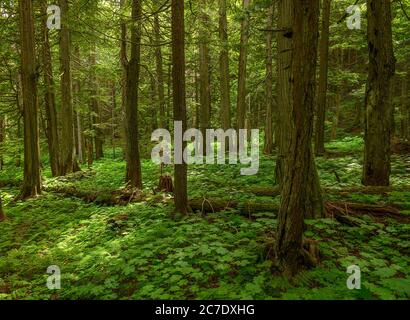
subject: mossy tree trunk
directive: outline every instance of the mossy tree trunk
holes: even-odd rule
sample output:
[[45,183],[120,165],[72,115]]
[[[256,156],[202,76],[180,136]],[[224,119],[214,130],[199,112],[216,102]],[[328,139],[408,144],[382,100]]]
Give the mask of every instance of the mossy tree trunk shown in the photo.
[[35,47],[35,37],[33,13],[32,0],[20,0],[19,4],[21,52],[21,74],[23,107],[24,135],[24,179],[21,197],[26,198],[36,196],[41,193],[40,160],[39,140],[38,117],[37,84],[38,79]]
[[41,10],[43,18],[42,27],[42,62],[45,91],[44,98],[44,103],[46,111],[47,122],[46,129],[46,135],[47,139],[51,170],[54,177],[59,175],[59,170],[60,166],[59,161],[59,153],[58,128],[58,123],[56,107],[56,103],[53,74],[51,52],[49,40],[49,31],[47,27],[47,4],[44,0],[41,5]]
[[59,3],[61,11],[60,49],[61,89],[61,138],[60,171],[60,175],[65,175],[73,172],[74,166],[74,159],[73,155],[74,145],[73,112],[72,99],[72,89],[71,70],[70,63],[71,59],[70,52],[70,40],[69,17],[69,5],[67,0],[60,0]]
[[[319,0],[294,0],[290,1],[283,0],[279,2],[279,24],[278,29],[283,31],[278,33],[279,45],[279,93],[285,103],[278,105],[283,109],[281,113],[281,128],[282,132],[280,146],[283,159],[283,173],[281,187],[281,203],[278,215],[278,223],[276,249],[276,254],[279,265],[286,275],[293,276],[302,268],[304,263],[302,243],[305,217],[320,215],[323,213],[323,205],[317,173],[315,168],[311,141],[312,137],[315,94],[315,80],[318,34]],[[282,51],[284,46],[291,49],[290,51]]]
[[206,130],[210,128],[211,95],[210,86],[210,62],[209,41],[210,37],[209,28],[210,18],[207,12],[207,4],[208,0],[201,0],[200,4],[201,8],[200,17],[200,27],[199,50],[199,62],[200,94],[200,129],[202,133],[204,141],[203,146],[203,154],[206,155],[206,148],[208,141],[206,141]]
[[6,217],[4,211],[2,203],[2,199],[0,194],[0,222],[4,221]]
[[125,62],[126,64],[126,87],[125,91],[126,95],[125,111],[126,121],[126,129],[127,157],[126,180],[130,185],[132,187],[142,189],[142,180],[139,145],[138,120],[138,87],[140,76],[140,62],[141,40],[141,20],[142,16],[140,0],[133,0],[132,5],[131,49],[130,60]]
[[391,18],[391,9],[389,0],[367,0],[367,9],[368,23],[367,30],[369,54],[369,61],[368,76],[365,99],[366,110],[365,121],[365,145],[363,175],[362,181],[364,185],[371,186],[388,186],[390,177],[391,166],[390,159],[391,152],[392,120],[392,79],[395,73],[395,61],[392,41]]
[[319,49],[320,57],[319,77],[316,118],[315,125],[315,153],[318,157],[324,155],[325,151],[324,141],[327,98],[328,76],[328,67],[329,45],[329,32],[330,20],[331,0],[323,0],[322,19],[321,33]]
[[274,148],[273,133],[273,107],[274,103],[273,98],[273,51],[272,47],[273,37],[273,32],[268,30],[273,30],[274,4],[270,4],[267,10],[267,26],[266,51],[266,84],[265,82],[266,114],[265,132],[264,153],[267,154],[272,154]]
[[220,110],[222,129],[227,130],[231,128],[231,111],[230,88],[229,65],[229,55],[228,32],[227,11],[227,7],[226,0],[219,0],[219,38],[221,47],[220,52],[219,60],[220,82],[220,93],[221,95]]
[[[187,126],[186,103],[185,82],[185,47],[184,2],[179,0],[172,0],[172,56],[173,101],[174,121],[182,121],[182,129],[184,133]],[[187,181],[187,165],[184,161],[182,164],[175,164],[174,169],[174,200],[176,211],[183,214],[187,214],[188,210]],[[186,143],[182,143],[182,150],[185,149]]]
[[237,102],[237,122],[236,124],[237,130],[241,129],[245,129],[246,107],[246,85],[247,55],[248,49],[249,27],[249,13],[248,11],[250,3],[250,0],[243,0],[243,15],[241,25],[240,52],[239,58],[238,73],[238,79]]

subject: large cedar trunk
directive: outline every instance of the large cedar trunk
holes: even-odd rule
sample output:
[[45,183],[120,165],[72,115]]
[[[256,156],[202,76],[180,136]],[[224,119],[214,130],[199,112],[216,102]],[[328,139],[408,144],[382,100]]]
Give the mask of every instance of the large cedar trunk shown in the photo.
[[369,58],[368,78],[366,90],[365,103],[366,107],[365,124],[365,144],[363,177],[362,181],[364,185],[373,186],[388,186],[389,184],[391,166],[390,159],[391,149],[390,142],[392,131],[392,112],[393,108],[391,99],[392,81],[395,71],[395,61],[392,42],[391,15],[390,0],[367,0],[368,20],[367,34],[368,38]]
[[244,10],[241,27],[240,52],[238,70],[238,80],[237,103],[237,130],[245,128],[246,108],[246,80],[247,58],[247,51],[249,31],[249,16],[248,9],[250,4],[250,0],[243,0],[243,12]]
[[[279,33],[279,85],[280,89],[279,93],[286,102],[281,113],[281,124],[282,135],[280,145],[283,162],[283,179],[281,187],[281,204],[278,216],[278,222],[276,252],[279,265],[286,275],[292,276],[300,270],[304,264],[302,242],[305,216],[319,214],[323,209],[323,202],[319,191],[311,188],[319,188],[313,156],[311,141],[313,128],[312,124],[313,118],[315,94],[315,82],[318,30],[319,0],[294,0],[290,1],[282,0],[279,3],[279,30],[285,30]],[[291,48],[291,52],[285,52],[281,50],[284,45]]]
[[272,63],[273,56],[272,43],[273,33],[268,30],[273,30],[273,24],[274,6],[272,3],[267,10],[267,29],[266,54],[266,116],[265,135],[264,154],[272,154],[274,146],[273,137],[273,107],[274,103],[273,98],[273,61]]
[[317,106],[317,110],[315,126],[315,154],[319,156],[323,155],[325,152],[324,140],[325,122],[327,99],[328,73],[329,38],[330,13],[331,7],[331,0],[323,0],[323,6],[321,34],[319,47],[320,55],[319,80],[318,89]]
[[52,62],[49,38],[49,31],[47,27],[47,6],[46,2],[42,2],[41,9],[43,17],[42,26],[42,39],[43,43],[42,47],[43,51],[42,53],[43,57],[43,73],[45,90],[44,99],[44,103],[46,111],[47,122],[46,131],[51,170],[52,174],[54,177],[59,175],[59,152],[58,129],[58,122],[56,108]]
[[227,9],[226,0],[219,0],[219,38],[221,47],[219,60],[220,72],[220,93],[221,97],[220,108],[221,121],[222,129],[227,130],[231,128],[231,113],[230,88],[229,65],[229,53],[228,34]]
[[24,133],[24,179],[21,197],[24,198],[36,196],[41,192],[40,161],[38,121],[37,86],[38,75],[36,69],[35,39],[32,0],[19,0],[21,51],[21,71],[23,107]]
[[[291,2],[283,0],[279,2],[278,30],[285,30],[278,33],[278,105],[277,112],[278,116],[275,127],[276,140],[278,147],[278,154],[275,171],[276,181],[282,190],[285,182],[285,156],[289,154],[291,137],[291,132],[294,127],[291,117],[293,104],[293,83],[294,83],[291,66],[295,59],[292,54],[293,33],[292,20],[293,6]],[[310,162],[307,168],[309,171],[307,175],[308,179],[304,189],[306,196],[306,205],[303,211],[306,218],[318,218],[323,217],[324,213],[323,204],[319,179],[313,154],[309,154]],[[301,77],[297,74],[296,77]]]
[[126,180],[131,186],[142,190],[142,181],[139,146],[138,119],[138,87],[140,75],[141,23],[141,0],[133,0],[132,9],[131,45],[131,54],[130,59],[126,64],[126,88],[125,92],[126,98],[125,108],[126,122],[127,157]]
[[[172,63],[173,97],[174,119],[176,121],[182,121],[182,127],[184,133],[187,125],[186,106],[185,81],[185,46],[184,7],[184,2],[179,0],[172,0]],[[188,212],[187,181],[187,166],[184,161],[182,164],[175,164],[174,175],[175,180],[174,185],[174,200],[176,211],[185,214]],[[186,143],[182,143],[182,150],[185,149]]]
[[68,22],[69,18],[69,9],[67,0],[60,0],[61,15],[60,46],[60,57],[61,79],[61,141],[60,168],[59,175],[65,175],[73,172],[74,164],[73,152],[74,148],[73,121],[73,114],[71,84],[70,53],[70,34]]

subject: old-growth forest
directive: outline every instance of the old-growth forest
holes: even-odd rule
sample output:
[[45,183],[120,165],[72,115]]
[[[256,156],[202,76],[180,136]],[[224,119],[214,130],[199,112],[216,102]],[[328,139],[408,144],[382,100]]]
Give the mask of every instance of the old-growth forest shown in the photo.
[[373,299],[408,300],[410,291],[410,0],[1,0],[0,5],[0,300],[146,300],[236,300]]

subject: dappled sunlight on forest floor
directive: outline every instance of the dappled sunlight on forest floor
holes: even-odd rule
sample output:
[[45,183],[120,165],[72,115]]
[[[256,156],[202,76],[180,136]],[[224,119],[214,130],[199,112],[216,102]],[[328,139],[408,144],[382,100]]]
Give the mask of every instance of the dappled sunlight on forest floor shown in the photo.
[[[108,154],[104,160],[95,163],[93,169],[62,178],[50,178],[45,165],[45,191],[40,197],[23,202],[13,202],[21,176],[20,168],[0,171],[3,198],[8,219],[1,225],[0,242],[0,299],[258,299],[393,299],[410,297],[409,251],[410,247],[410,191],[409,156],[393,155],[392,187],[384,192],[360,192],[361,167],[360,140],[346,140],[327,145],[329,149],[339,153],[337,157],[317,158],[317,164],[326,200],[393,207],[404,218],[399,221],[394,217],[373,217],[365,214],[353,217],[354,224],[345,224],[331,218],[307,221],[306,237],[317,241],[320,251],[320,263],[316,268],[303,271],[291,281],[272,273],[271,257],[274,243],[276,221],[274,212],[251,212],[245,215],[228,206],[225,211],[203,213],[197,212],[186,217],[175,215],[170,196],[151,192],[158,184],[159,168],[148,161],[143,161],[144,183],[144,198],[127,204],[108,205],[104,201],[104,195],[123,188],[124,162]],[[189,199],[221,199],[225,201],[268,203],[276,207],[279,203],[279,197],[260,195],[255,190],[274,186],[275,157],[262,157],[258,176],[239,176],[237,166],[193,166],[189,168]],[[45,285],[47,277],[46,270],[49,265],[59,265],[62,275],[61,289],[56,293],[50,292]],[[362,274],[362,290],[348,290],[346,286],[346,268],[353,264],[360,266]],[[82,194],[97,193],[97,201],[91,202],[59,192],[68,187]],[[346,146],[355,152],[343,156]],[[348,144],[358,144],[356,150]],[[357,192],[344,192],[355,188]],[[172,167],[164,168],[171,173]]]

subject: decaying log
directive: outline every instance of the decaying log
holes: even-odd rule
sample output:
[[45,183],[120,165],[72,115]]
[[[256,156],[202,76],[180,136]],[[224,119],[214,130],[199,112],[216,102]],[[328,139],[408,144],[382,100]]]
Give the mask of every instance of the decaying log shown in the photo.
[[[410,191],[410,186],[404,185],[406,186],[390,187],[381,187],[373,186],[365,187],[367,186],[351,187],[342,189],[332,188],[323,188],[323,194],[335,194],[346,195],[354,193],[371,194],[375,195],[380,194],[380,195],[395,191]],[[280,195],[280,189],[277,187],[270,188],[266,187],[255,187],[250,189],[246,190],[248,192],[260,196],[268,196],[275,197]]]
[[266,202],[246,201],[240,202],[232,200],[213,199],[200,198],[196,199],[191,199],[189,202],[190,207],[194,212],[207,213],[212,213],[232,209],[236,211],[242,215],[249,216],[253,213],[266,212],[272,212],[273,215],[275,215],[279,209],[278,205],[271,203]]

